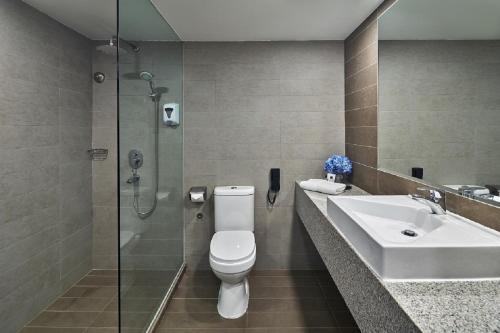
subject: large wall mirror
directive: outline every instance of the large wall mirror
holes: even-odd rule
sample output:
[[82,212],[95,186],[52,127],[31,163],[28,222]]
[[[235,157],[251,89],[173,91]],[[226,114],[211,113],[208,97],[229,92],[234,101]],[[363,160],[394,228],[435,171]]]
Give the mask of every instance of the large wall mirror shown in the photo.
[[[498,190],[500,186],[500,0],[398,0],[379,20],[379,117],[378,122],[379,168],[410,176],[413,168],[423,168],[423,181],[440,185],[464,195],[500,205]],[[414,175],[420,176],[418,170]]]

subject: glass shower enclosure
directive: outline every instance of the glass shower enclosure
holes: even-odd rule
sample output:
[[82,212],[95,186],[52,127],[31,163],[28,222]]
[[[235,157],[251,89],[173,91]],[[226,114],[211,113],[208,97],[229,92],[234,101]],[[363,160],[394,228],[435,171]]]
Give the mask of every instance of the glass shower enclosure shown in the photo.
[[118,0],[118,39],[119,51],[117,55],[118,73],[118,126],[119,242],[119,323],[121,332],[132,331],[151,332],[158,320],[175,283],[184,268],[183,237],[182,147],[183,143],[182,112],[182,88],[183,66],[182,45],[179,38],[149,0]]

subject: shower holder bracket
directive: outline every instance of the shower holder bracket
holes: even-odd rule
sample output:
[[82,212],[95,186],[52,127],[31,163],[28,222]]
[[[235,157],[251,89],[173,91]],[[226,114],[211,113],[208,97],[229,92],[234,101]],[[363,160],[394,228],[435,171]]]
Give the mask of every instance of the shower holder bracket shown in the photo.
[[87,150],[91,160],[96,161],[102,161],[106,159],[107,159],[108,153],[108,149],[102,148],[92,148]]

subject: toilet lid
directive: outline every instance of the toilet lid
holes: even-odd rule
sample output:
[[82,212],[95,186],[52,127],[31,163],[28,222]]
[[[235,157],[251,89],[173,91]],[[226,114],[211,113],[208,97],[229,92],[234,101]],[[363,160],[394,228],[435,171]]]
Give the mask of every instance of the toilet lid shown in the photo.
[[210,248],[210,254],[215,258],[226,261],[236,261],[244,259],[252,255],[255,247],[255,240],[253,232],[249,231],[221,231],[215,233],[211,241]]

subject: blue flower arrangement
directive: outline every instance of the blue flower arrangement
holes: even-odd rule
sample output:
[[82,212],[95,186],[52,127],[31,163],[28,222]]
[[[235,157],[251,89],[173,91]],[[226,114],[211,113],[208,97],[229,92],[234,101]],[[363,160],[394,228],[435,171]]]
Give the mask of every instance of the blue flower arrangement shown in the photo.
[[328,173],[335,174],[349,175],[352,171],[352,164],[351,160],[347,157],[342,155],[336,155],[334,154],[327,159],[324,164],[324,171]]

